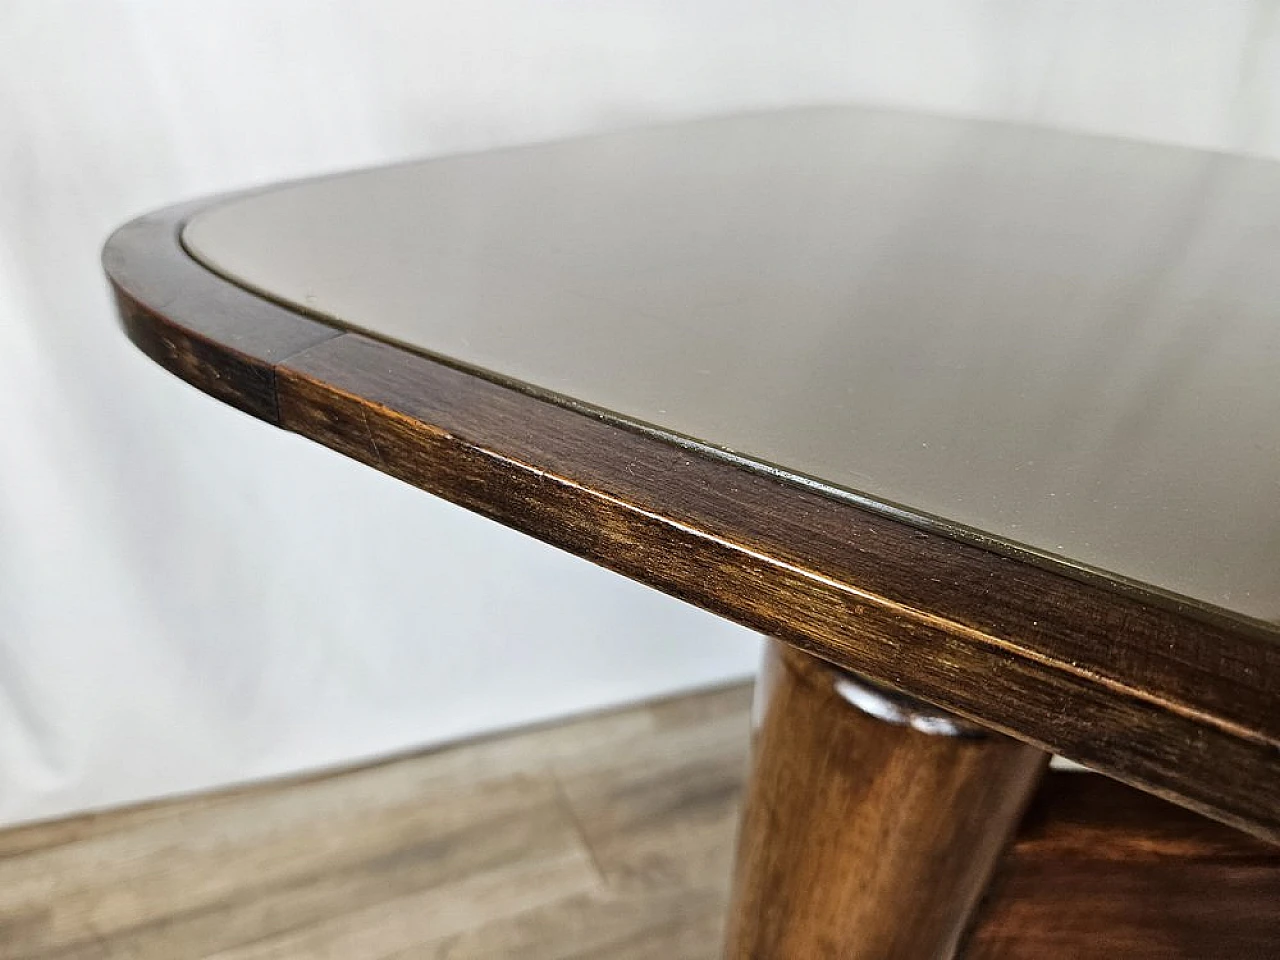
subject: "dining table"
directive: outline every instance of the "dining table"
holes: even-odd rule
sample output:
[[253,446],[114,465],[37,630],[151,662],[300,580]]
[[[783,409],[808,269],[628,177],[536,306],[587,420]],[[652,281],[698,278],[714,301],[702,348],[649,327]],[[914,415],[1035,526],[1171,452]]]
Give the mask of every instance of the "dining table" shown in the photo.
[[[109,239],[103,257],[125,332],[151,360],[222,403],[547,543],[766,635],[724,950],[727,959],[1280,956],[1280,414],[1280,164],[1266,159],[1000,122],[837,104],[704,118],[339,173],[181,203],[130,221]],[[1028,821],[1051,784],[1075,798],[1071,816]],[[1037,868],[1007,873],[1030,828]],[[257,548],[287,565],[288,551],[266,541]]]

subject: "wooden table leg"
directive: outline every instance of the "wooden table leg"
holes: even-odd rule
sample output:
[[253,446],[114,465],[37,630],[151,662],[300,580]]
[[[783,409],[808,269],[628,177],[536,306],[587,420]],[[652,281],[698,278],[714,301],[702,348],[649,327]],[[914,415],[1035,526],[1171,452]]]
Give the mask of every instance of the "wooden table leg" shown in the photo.
[[1049,758],[1038,750],[866,685],[807,655],[774,642],[769,645],[757,695],[753,768],[742,817],[725,953],[726,960],[864,960],[929,960],[950,956]]

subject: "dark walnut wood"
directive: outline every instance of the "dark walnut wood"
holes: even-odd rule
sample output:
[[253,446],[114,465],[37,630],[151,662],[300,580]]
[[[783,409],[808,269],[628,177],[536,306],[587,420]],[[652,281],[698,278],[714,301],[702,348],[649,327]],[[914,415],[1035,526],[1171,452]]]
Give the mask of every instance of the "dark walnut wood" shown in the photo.
[[821,661],[775,642],[770,647],[760,684],[752,768],[741,824],[725,952],[727,960],[804,957],[816,960],[943,960],[950,957],[1048,759],[1044,753],[995,733],[926,733],[862,712],[837,692],[840,675]]
[[181,223],[204,204],[190,203],[136,219],[115,233],[103,252],[104,266],[112,282],[120,319],[131,340],[151,359],[203,391],[239,409],[272,423],[278,422],[275,381],[275,364],[315,344],[339,335],[339,331],[256,297],[246,297],[242,290],[195,264],[180,244]]
[[1280,953],[1280,849],[1106,778],[1087,774],[1053,772],[1046,777],[988,892],[961,955],[967,960],[1261,960]]
[[496,374],[331,325],[250,292],[200,265],[183,250],[179,232],[198,204],[144,217],[121,229],[107,244],[105,260],[127,332],[148,355],[194,385],[230,404],[524,532],[784,641],[850,671],[1264,836],[1280,837],[1280,628],[1217,607],[1176,597],[999,543],[825,486],[798,474],[757,463]]

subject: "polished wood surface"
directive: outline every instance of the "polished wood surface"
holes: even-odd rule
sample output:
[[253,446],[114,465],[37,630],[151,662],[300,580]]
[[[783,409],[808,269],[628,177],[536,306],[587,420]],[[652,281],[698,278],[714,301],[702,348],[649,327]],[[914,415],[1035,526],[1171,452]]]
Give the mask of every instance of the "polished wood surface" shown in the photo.
[[769,472],[544,398],[441,361],[319,323],[220,279],[183,253],[177,235],[190,210],[179,208],[137,220],[114,235],[104,255],[129,335],[155,360],[203,390],[406,481],[670,593],[820,655],[830,662],[1263,835],[1280,836],[1280,655],[1275,628],[1120,588],[1114,583],[986,549]]
[[839,692],[840,674],[811,657],[774,642],[768,649],[755,710],[758,721],[740,834],[725,950],[725,960],[948,960],[1049,757],[999,734],[940,735],[886,722],[851,705]]
[[327,775],[0,831],[0,960],[636,960],[714,960],[719,954],[739,795],[747,757],[750,687],[736,686],[506,735]]
[[961,954],[964,960],[1266,960],[1280,955],[1280,849],[1107,779],[1087,774],[1051,773],[1044,780],[1008,854],[1004,858]]
[[919,521],[1041,553],[1255,618],[1280,620],[1280,218],[1280,163],[1011,125],[834,106],[712,120],[397,166],[272,189],[198,213],[183,234],[194,255],[226,276],[300,310],[424,351],[903,510]]
[[243,292],[210,272],[198,270],[178,240],[182,222],[205,204],[194,202],[141,217],[117,230],[103,252],[103,263],[113,286],[120,318],[130,339],[148,356],[183,379],[220,400],[268,422],[278,422],[275,371],[277,362],[339,334],[337,330],[256,297],[246,297]]

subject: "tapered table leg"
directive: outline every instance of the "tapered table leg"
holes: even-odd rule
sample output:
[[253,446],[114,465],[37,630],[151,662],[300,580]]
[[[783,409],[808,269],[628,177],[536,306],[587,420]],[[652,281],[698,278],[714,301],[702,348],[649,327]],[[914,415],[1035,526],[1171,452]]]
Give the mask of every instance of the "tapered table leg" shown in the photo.
[[726,960],[865,960],[931,960],[950,956],[1048,759],[1041,751],[865,685],[813,658],[775,642],[769,645],[757,695],[753,767],[742,818],[725,952]]

